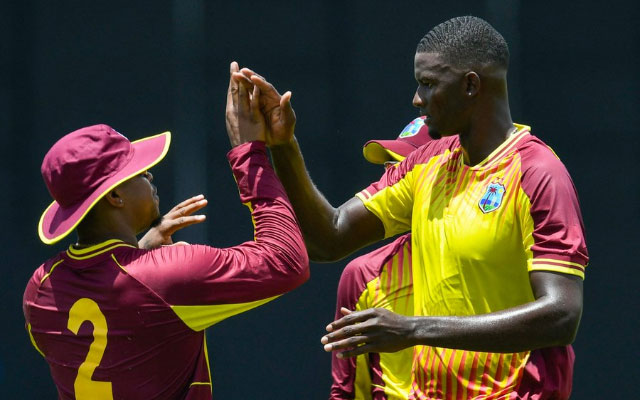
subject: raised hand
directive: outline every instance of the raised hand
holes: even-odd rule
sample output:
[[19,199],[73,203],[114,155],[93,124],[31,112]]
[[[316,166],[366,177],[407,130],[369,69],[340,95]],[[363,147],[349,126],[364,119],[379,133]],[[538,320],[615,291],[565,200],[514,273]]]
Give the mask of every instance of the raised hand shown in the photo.
[[281,96],[273,85],[268,82],[261,76],[248,68],[243,68],[238,72],[232,74],[234,80],[259,88],[260,92],[260,109],[265,118],[267,128],[266,141],[268,146],[276,146],[289,143],[293,140],[296,118],[295,113],[291,105],[291,92],[287,91]]
[[[207,205],[207,201],[203,195],[197,195],[186,200],[173,207],[167,214],[163,216],[159,224],[149,229],[147,233],[142,237],[138,243],[139,247],[145,249],[150,249],[157,248],[163,245],[169,245],[174,244],[171,237],[175,232],[187,226],[202,222],[206,219],[205,215],[191,215],[195,212],[201,209]],[[179,242],[178,244],[184,244],[184,242]]]
[[232,147],[251,141],[266,141],[266,126],[264,117],[260,110],[260,91],[259,87],[253,84],[248,80],[242,80],[234,79],[235,75],[238,75],[238,63],[232,62],[230,66],[230,81],[227,95],[226,114],[226,123],[227,131]]
[[342,351],[336,356],[340,358],[351,357],[371,352],[395,352],[413,345],[411,341],[414,325],[409,317],[402,316],[385,309],[377,308],[354,312],[342,307],[341,311],[344,317],[328,325],[326,329],[329,333],[321,338],[321,342],[324,346],[325,351]]

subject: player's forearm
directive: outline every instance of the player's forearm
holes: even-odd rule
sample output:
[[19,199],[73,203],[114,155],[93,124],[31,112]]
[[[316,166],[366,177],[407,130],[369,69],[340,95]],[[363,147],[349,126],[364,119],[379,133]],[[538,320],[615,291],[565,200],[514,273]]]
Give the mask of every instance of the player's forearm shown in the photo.
[[229,158],[238,186],[242,202],[250,207],[255,227],[255,243],[252,249],[246,248],[247,251],[259,256],[263,261],[258,263],[271,270],[271,281],[288,280],[287,276],[293,276],[294,286],[299,285],[307,279],[309,274],[307,253],[301,233],[292,207],[282,186],[278,180],[268,160],[264,144],[256,143],[247,145],[241,149],[231,151]]
[[409,345],[421,344],[441,347],[490,352],[508,353],[525,351],[541,348],[566,345],[572,343],[577,332],[582,309],[581,304],[560,304],[551,298],[540,298],[531,303],[498,312],[482,315],[463,317],[410,317],[406,323],[414,325],[413,334]]
[[299,221],[311,259],[316,260],[324,260],[332,257],[327,254],[339,245],[340,234],[337,224],[339,210],[331,205],[313,183],[308,173],[296,139],[289,144],[272,147],[271,152],[275,169],[291,201]]

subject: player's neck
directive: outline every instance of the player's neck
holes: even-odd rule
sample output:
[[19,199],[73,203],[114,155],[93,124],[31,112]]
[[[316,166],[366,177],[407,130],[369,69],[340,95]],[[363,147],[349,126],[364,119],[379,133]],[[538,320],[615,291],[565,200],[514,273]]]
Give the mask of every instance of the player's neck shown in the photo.
[[472,166],[479,164],[507,139],[510,135],[514,133],[514,126],[509,112],[508,101],[503,103],[494,105],[490,110],[486,110],[476,113],[477,117],[472,119],[468,131],[460,134],[460,141],[463,151],[465,164]]
[[78,232],[78,239],[75,247],[81,248],[88,247],[110,240],[120,240],[131,245],[138,246],[137,236],[130,229],[114,227],[99,227],[84,226],[82,227],[78,227],[77,234]]

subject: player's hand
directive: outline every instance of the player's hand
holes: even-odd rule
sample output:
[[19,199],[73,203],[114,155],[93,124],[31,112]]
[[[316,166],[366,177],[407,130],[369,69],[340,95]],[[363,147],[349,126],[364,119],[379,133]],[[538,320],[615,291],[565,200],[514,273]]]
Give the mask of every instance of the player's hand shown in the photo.
[[344,317],[328,325],[326,329],[329,333],[321,338],[321,342],[324,346],[324,350],[328,352],[335,351],[341,351],[337,354],[337,358],[347,358],[371,352],[395,352],[414,345],[411,340],[414,329],[414,325],[409,318],[392,312],[385,309],[377,308],[354,312],[342,307],[341,311]]
[[296,120],[295,113],[291,105],[291,92],[287,91],[282,95],[263,77],[248,68],[242,68],[239,73],[233,74],[235,80],[258,87],[260,91],[260,109],[265,118],[267,129],[267,145],[271,147],[290,143],[293,139]]
[[[191,215],[207,205],[207,201],[202,194],[183,201],[170,210],[167,214],[163,216],[161,221],[157,226],[150,228],[146,234],[139,240],[139,247],[145,249],[152,249],[157,248],[163,245],[169,245],[173,244],[172,235],[177,231],[187,226],[202,222],[206,219],[205,215]],[[175,244],[188,244],[184,242],[179,242]]]
[[259,104],[260,100],[260,89],[247,80],[239,80],[234,78],[238,73],[238,66],[236,62],[232,62],[230,68],[230,79],[227,97],[226,114],[226,121],[227,131],[232,147],[251,141],[266,141],[266,126],[263,114],[261,113]]

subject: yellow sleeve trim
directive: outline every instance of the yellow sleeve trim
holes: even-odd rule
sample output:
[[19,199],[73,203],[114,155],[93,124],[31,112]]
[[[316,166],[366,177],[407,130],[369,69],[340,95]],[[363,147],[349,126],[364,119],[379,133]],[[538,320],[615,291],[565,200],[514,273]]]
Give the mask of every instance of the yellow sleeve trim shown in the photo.
[[209,385],[210,387],[211,383],[209,382],[192,382],[190,386],[201,385]]
[[355,194],[355,197],[359,198],[363,203],[366,203],[367,199],[368,199],[363,192],[366,192],[366,193],[370,198],[370,196],[366,190],[364,190],[361,192],[359,192]]
[[33,336],[31,332],[31,326],[30,322],[27,326],[28,333],[32,344],[34,347],[42,357],[46,357],[45,356],[42,351],[41,351],[37,345]]
[[209,305],[204,306],[200,305],[178,306],[171,306],[172,309],[181,320],[190,328],[195,331],[201,331],[227,318],[249,310],[255,308],[279,297],[279,295],[273,297],[256,301],[244,303]]
[[583,270],[576,269],[572,268],[566,268],[558,266],[546,264],[533,264],[530,269],[530,271],[549,271],[562,273],[572,275],[578,276],[584,279],[585,275]]
[[539,262],[549,262],[567,265],[573,266],[584,270],[585,266],[581,264],[573,262],[558,260],[554,259],[540,258],[536,258],[533,261],[534,263]]

